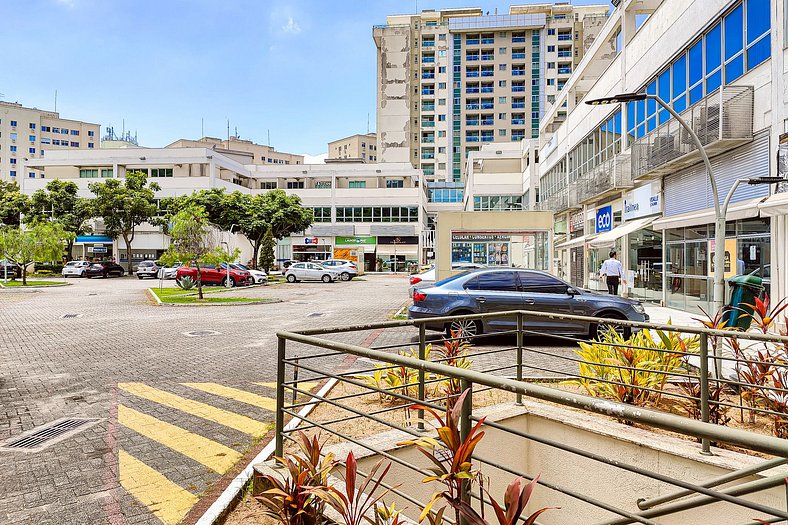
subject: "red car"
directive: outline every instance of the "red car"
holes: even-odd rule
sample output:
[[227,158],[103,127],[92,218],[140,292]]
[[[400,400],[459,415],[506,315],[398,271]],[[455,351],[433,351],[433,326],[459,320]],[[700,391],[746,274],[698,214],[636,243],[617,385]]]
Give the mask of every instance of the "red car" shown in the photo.
[[[227,286],[227,269],[225,265],[216,266],[212,265],[200,266],[200,274],[201,280],[204,285],[211,285],[211,284]],[[229,273],[230,281],[229,286],[232,287],[238,285],[240,286],[254,284],[254,279],[248,271],[231,268]],[[180,266],[176,273],[176,279],[178,280],[184,277],[191,277],[196,283],[197,277],[197,272],[196,268],[188,266]]]

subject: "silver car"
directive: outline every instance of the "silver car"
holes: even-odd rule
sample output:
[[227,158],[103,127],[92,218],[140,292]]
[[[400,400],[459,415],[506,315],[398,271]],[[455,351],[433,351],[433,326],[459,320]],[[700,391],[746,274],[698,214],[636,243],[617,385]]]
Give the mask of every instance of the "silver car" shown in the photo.
[[70,261],[63,267],[62,271],[62,275],[64,278],[73,277],[85,277],[87,268],[89,267],[91,263],[87,261]]
[[321,264],[310,262],[298,262],[290,266],[285,273],[286,282],[292,283],[300,281],[306,281],[311,280],[322,281],[326,283],[332,282],[340,278],[340,272],[326,267]]

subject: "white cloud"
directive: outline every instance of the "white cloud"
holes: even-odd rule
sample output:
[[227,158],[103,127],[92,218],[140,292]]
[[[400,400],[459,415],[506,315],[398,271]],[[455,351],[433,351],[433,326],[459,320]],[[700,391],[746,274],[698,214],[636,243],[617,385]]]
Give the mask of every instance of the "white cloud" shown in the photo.
[[302,30],[300,26],[294,19],[292,16],[288,16],[287,22],[281,29],[284,33],[295,34],[299,34]]
[[324,164],[327,157],[327,153],[324,153],[316,155],[303,154],[304,158],[304,164]]

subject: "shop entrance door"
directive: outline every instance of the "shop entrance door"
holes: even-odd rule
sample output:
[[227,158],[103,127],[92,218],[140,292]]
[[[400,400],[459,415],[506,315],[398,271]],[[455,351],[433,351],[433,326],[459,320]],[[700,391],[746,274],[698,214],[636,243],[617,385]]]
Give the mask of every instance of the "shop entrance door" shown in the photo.
[[580,287],[584,287],[584,250],[582,246],[580,247],[570,249],[570,282],[575,286]]

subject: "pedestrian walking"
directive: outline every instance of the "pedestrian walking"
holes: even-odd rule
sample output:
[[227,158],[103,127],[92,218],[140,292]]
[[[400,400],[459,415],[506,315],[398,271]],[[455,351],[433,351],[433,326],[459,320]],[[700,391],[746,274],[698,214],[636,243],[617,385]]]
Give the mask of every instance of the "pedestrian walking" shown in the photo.
[[614,249],[609,252],[609,258],[603,262],[600,271],[600,276],[605,278],[608,291],[611,295],[618,295],[619,284],[623,281],[625,285],[627,283],[623,279],[623,267],[620,261],[616,257],[617,253]]

